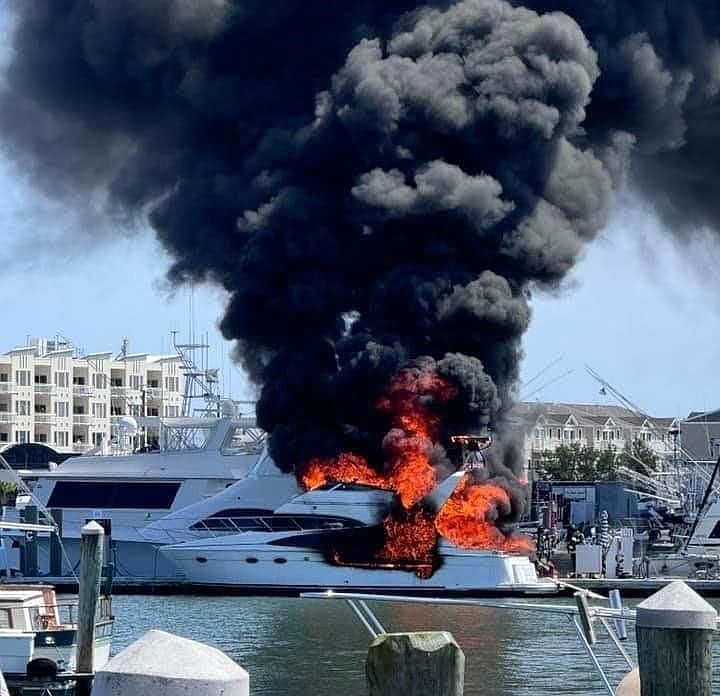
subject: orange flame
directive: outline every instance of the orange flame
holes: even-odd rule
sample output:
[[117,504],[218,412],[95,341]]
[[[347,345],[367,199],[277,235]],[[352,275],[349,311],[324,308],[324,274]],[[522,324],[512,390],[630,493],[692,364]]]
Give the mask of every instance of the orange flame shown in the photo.
[[509,552],[526,553],[532,551],[532,541],[523,535],[507,536],[495,524],[498,514],[510,512],[511,506],[509,494],[503,487],[491,482],[473,483],[470,477],[466,475],[437,515],[435,521],[435,526],[438,532],[460,548],[473,549],[496,550]]
[[389,517],[384,521],[385,543],[382,549],[378,552],[376,559],[380,561],[389,561],[406,565],[412,565],[418,577],[427,578],[431,576],[434,569],[437,536],[432,518],[420,508],[415,508],[395,517]]
[[[333,482],[361,484],[394,491],[398,496],[403,509],[393,509],[383,523],[384,540],[381,549],[366,561],[373,566],[402,567],[415,572],[421,578],[431,577],[437,562],[436,547],[439,533],[461,548],[498,550],[527,553],[533,546],[527,537],[506,536],[494,523],[499,514],[509,512],[511,504],[507,491],[499,485],[488,482],[474,484],[467,475],[435,518],[417,504],[437,485],[436,474],[431,461],[432,449],[439,436],[440,418],[429,409],[428,402],[445,403],[455,396],[456,389],[436,374],[418,369],[408,369],[400,372],[392,381],[385,396],[377,403],[377,408],[390,416],[391,428],[382,443],[385,460],[384,472],[376,471],[363,456],[348,451],[333,458],[313,458],[297,470],[299,481],[308,490]],[[336,555],[336,562],[343,563],[343,559]]]
[[311,490],[332,482],[357,483],[391,490],[389,482],[369,466],[365,458],[352,453],[344,453],[336,458],[312,458],[299,472],[299,480],[306,490]]

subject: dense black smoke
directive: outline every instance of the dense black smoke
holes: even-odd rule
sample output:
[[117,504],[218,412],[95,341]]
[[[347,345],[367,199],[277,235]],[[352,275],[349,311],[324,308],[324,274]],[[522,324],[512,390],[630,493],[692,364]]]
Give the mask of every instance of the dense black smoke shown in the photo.
[[635,139],[631,183],[676,231],[689,232],[705,225],[716,230],[720,227],[720,186],[716,170],[720,158],[720,4],[711,0],[676,2],[672,0],[589,0],[581,2],[566,0],[530,0],[522,3],[539,11],[561,11],[570,13],[579,23],[597,52],[600,74],[592,92],[592,100],[584,126],[591,140],[598,141],[614,132],[630,133]]
[[51,3],[18,3],[12,60],[1,87],[0,134],[5,150],[40,187],[56,196],[105,193],[110,211],[127,220],[145,214],[174,259],[171,279],[212,279],[231,293],[221,330],[236,343],[238,359],[263,390],[258,408],[261,424],[272,432],[272,454],[288,469],[312,455],[329,456],[349,447],[378,463],[388,418],[374,408],[393,375],[408,365],[429,363],[457,387],[457,399],[444,405],[447,430],[467,429],[496,421],[510,402],[518,373],[521,337],[530,319],[527,296],[533,284],[556,285],[606,222],[615,191],[627,177],[669,220],[716,226],[715,113],[720,82],[719,12],[708,2],[530,2],[531,10],[498,0],[463,0],[416,7],[412,1],[298,2],[149,0],[139,4],[104,0],[56,0]]

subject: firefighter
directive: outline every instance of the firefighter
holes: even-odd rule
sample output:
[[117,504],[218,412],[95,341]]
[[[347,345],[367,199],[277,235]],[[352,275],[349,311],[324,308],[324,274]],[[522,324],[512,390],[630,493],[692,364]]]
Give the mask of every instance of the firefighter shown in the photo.
[[568,529],[566,540],[567,550],[571,558],[572,566],[572,576],[575,577],[577,573],[576,551],[577,545],[584,543],[585,538],[581,531],[572,523]]

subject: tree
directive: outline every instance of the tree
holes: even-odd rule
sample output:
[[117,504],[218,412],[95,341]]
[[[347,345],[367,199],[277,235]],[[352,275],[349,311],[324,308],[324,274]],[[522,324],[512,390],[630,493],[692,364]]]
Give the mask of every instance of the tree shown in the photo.
[[0,505],[14,505],[18,489],[17,485],[9,481],[0,480]]
[[617,455],[615,448],[600,451],[588,446],[576,442],[568,445],[563,444],[553,451],[543,451],[541,458],[541,463],[537,470],[538,478],[545,480],[591,481],[602,480],[614,480],[616,476],[616,468],[615,463]]
[[657,456],[649,446],[642,440],[637,439],[626,445],[624,449],[618,458],[619,463],[624,466],[641,474],[648,476],[658,471],[659,467],[659,460]]

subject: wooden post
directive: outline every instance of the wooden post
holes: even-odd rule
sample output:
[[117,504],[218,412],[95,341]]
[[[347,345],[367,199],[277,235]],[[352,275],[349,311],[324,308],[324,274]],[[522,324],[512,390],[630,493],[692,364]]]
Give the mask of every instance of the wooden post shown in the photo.
[[50,550],[49,573],[52,577],[62,577],[62,547],[61,543],[62,537],[63,513],[63,509],[54,509],[50,511],[57,526],[57,532],[50,535]]
[[[26,576],[30,577],[38,577],[38,554],[37,531],[26,532],[25,551]],[[38,508],[33,505],[27,505],[25,509],[25,522],[32,524],[38,524]]]
[[380,635],[374,640],[369,649],[366,664],[366,673],[369,696],[462,696],[464,688],[464,676],[465,656],[451,634],[444,631],[396,633]]
[[717,623],[717,611],[684,582],[677,581],[669,584],[638,605],[636,611],[636,628],[639,672],[642,696],[712,696],[712,639]]
[[[81,556],[80,565],[76,670],[80,673],[92,673],[94,665],[94,636],[100,585],[100,580],[103,558],[104,529],[96,522],[92,520],[81,528]],[[90,692],[90,680],[78,680],[76,691],[76,696],[88,696]]]

